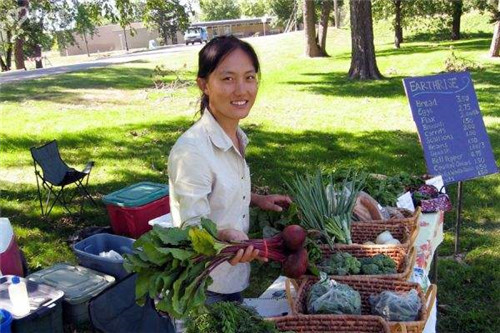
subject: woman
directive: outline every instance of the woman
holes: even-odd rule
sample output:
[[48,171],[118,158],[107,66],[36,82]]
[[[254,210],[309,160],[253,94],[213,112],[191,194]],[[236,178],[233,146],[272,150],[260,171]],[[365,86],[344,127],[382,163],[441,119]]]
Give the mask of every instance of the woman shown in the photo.
[[[251,193],[250,172],[245,160],[245,149],[248,143],[247,137],[239,126],[239,121],[247,117],[255,101],[258,89],[259,62],[255,52],[249,44],[232,36],[225,36],[212,39],[199,53],[199,68],[196,82],[202,93],[200,112],[202,116],[195,124],[180,137],[170,152],[168,163],[171,211],[175,226],[196,224],[200,222],[201,217],[207,217],[217,224],[218,236],[221,240],[234,241],[248,239],[247,234],[249,227],[249,205],[253,204],[265,210],[282,211],[281,205],[291,203],[290,197],[279,195],[270,195],[264,196]],[[267,260],[259,257],[259,251],[250,246],[245,251],[241,250],[229,261],[218,266],[212,273],[213,283],[209,286],[207,304],[219,301],[242,301],[240,292],[248,286],[250,270],[249,262],[255,259]]]

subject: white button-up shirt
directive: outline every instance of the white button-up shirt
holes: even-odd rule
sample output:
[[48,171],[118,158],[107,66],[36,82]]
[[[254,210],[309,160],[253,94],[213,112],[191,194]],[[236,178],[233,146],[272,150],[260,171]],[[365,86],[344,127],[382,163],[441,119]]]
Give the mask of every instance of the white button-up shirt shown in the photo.
[[[177,140],[170,153],[168,163],[170,206],[174,226],[198,224],[202,216],[208,218],[216,223],[218,230],[227,229],[233,229],[247,233],[249,228],[249,209],[251,194],[249,169],[244,158],[210,112],[206,109],[203,116]],[[211,272],[213,282],[208,289],[213,292],[228,294],[243,291],[248,285],[251,266],[247,263],[231,266],[228,262],[224,262]],[[244,151],[249,139],[239,127],[237,133]]]

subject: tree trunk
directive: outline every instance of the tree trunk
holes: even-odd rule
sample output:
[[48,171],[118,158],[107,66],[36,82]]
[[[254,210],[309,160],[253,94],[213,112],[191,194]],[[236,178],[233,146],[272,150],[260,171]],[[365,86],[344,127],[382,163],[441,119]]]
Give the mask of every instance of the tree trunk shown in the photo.
[[453,1],[453,10],[452,17],[453,19],[452,24],[451,39],[454,40],[459,40],[460,38],[460,24],[462,12],[463,5],[463,1],[461,0],[455,0],[457,1]]
[[401,14],[401,10],[402,0],[394,0],[395,10],[395,20],[394,24],[395,34],[395,38],[394,42],[396,48],[400,48],[400,45],[403,41],[403,35]]
[[85,43],[86,47],[86,51],[89,58],[90,57],[90,53],[89,50],[87,37],[86,32],[83,32],[83,36]]
[[305,50],[305,55],[311,57],[320,57],[324,55],[316,41],[315,24],[315,15],[314,0],[304,0],[303,14],[304,20],[304,30],[306,39]]
[[23,46],[24,44],[24,37],[19,37],[15,39],[14,53],[14,57],[15,61],[16,69],[22,69],[26,70],[24,58]]
[[381,79],[383,78],[378,68],[376,63],[373,32],[373,27],[371,7],[371,1],[359,0],[350,0],[350,7],[351,35],[352,46],[351,65],[348,75],[352,79],[359,79],[363,80],[368,79]]
[[2,72],[8,71],[9,69],[3,59],[1,55],[0,56],[0,67]]
[[[498,21],[497,21],[494,28],[494,32],[489,52],[490,57],[496,57],[500,56],[500,20]],[[500,2],[499,0],[498,6],[498,10],[500,13]]]
[[[24,37],[23,35],[16,37],[14,48],[14,54],[16,69],[22,69],[26,70],[24,58],[23,46],[24,44]],[[18,16],[19,20],[24,19],[27,14],[27,9],[29,4],[29,0],[20,0],[22,1],[18,1],[18,6],[23,7],[25,7],[23,9],[18,12]]]
[[12,35],[11,31],[7,31],[6,36],[7,34],[7,40],[9,41],[8,43],[6,55],[6,65],[9,71],[12,67],[12,61],[13,45],[10,41],[12,40]]
[[326,40],[328,28],[328,21],[331,9],[331,0],[325,0],[322,5],[321,19],[320,28],[320,38],[319,36],[320,48],[322,52],[323,52],[325,56],[327,55],[326,48]]
[[129,51],[128,41],[127,39],[127,35],[125,27],[123,27],[124,39],[125,39],[126,51]]
[[334,11],[335,27],[336,29],[340,29],[341,25],[340,19],[341,21],[340,14],[340,9],[338,5],[338,0],[334,0]]
[[40,44],[36,44],[35,47],[35,53],[34,51],[35,59],[35,65],[37,69],[42,68],[43,68],[42,57],[42,48]]
[[[5,46],[10,44],[10,41],[9,43],[3,39],[3,35],[0,31],[0,37],[2,48],[3,54],[5,55],[6,59],[5,61],[0,53],[0,67],[2,71],[2,72],[10,70],[9,66],[7,66],[7,55],[8,53],[6,49],[5,50]],[[6,35],[8,36],[9,40],[10,40],[9,32],[7,31]]]

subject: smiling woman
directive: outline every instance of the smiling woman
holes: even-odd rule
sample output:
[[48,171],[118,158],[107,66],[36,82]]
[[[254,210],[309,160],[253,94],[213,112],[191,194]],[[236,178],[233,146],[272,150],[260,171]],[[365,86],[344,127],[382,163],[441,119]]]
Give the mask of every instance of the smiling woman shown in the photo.
[[[255,101],[258,89],[259,62],[255,52],[249,44],[233,36],[223,36],[211,40],[199,53],[199,66],[197,83],[202,93],[200,119],[178,139],[170,153],[168,163],[170,203],[174,225],[181,226],[199,224],[202,217],[206,217],[216,222],[218,231],[218,238],[227,241],[237,241],[246,239],[249,228],[249,205],[254,204],[262,209],[280,211],[282,205],[288,205],[291,201],[289,197],[281,195],[271,195],[263,196],[251,193],[250,174],[245,158],[245,151],[248,141],[247,137],[239,126],[239,121],[247,117]],[[222,301],[242,301],[240,292],[248,286],[250,271],[249,262],[255,259],[266,260],[259,256],[259,251],[250,246],[245,250],[240,250],[231,260],[220,265],[210,274],[214,282],[208,287],[207,303]]]

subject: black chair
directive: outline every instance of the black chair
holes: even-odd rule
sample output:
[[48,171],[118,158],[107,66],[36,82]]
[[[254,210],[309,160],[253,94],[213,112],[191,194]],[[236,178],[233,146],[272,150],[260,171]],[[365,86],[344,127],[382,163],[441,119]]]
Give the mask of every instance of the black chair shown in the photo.
[[[33,158],[37,183],[38,193],[42,215],[48,216],[57,201],[71,214],[68,206],[77,194],[81,193],[83,197],[89,198],[96,207],[97,205],[89,193],[86,187],[87,186],[91,170],[94,165],[93,161],[89,161],[82,172],[68,166],[61,158],[56,139],[40,147],[32,147],[30,150]],[[67,200],[67,186],[74,184],[76,187],[74,193]],[[45,210],[42,200],[42,193],[41,188],[48,190],[47,198],[45,202]],[[50,205],[50,197],[52,193],[55,197],[53,201]],[[80,207],[80,214],[83,209],[83,200]],[[41,168],[41,173],[38,168]]]

